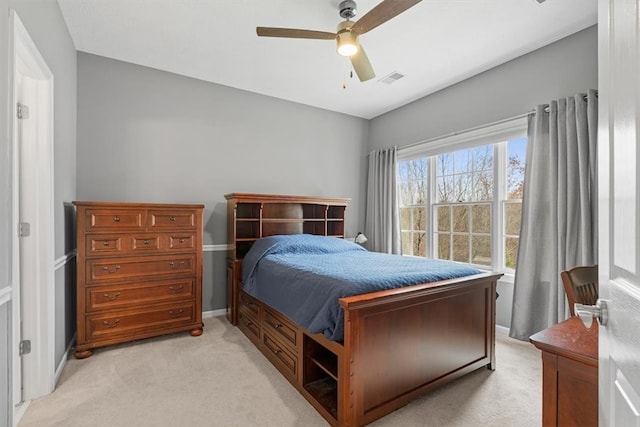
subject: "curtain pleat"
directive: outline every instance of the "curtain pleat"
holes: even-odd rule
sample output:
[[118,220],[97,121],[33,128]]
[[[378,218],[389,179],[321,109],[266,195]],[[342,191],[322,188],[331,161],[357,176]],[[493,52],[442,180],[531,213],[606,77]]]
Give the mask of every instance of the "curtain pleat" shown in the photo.
[[586,100],[582,94],[551,102],[546,113],[544,105],[539,105],[528,118],[528,142],[519,249],[515,279],[510,336],[527,341],[529,336],[563,320],[569,315],[565,294],[559,272],[575,266],[597,264],[597,196],[596,192],[597,164],[596,152],[597,106],[596,91],[590,90]]
[[396,180],[397,156],[397,147],[373,151],[369,154],[369,161],[365,234],[369,240],[366,245],[371,251],[397,254],[401,252],[400,232]]

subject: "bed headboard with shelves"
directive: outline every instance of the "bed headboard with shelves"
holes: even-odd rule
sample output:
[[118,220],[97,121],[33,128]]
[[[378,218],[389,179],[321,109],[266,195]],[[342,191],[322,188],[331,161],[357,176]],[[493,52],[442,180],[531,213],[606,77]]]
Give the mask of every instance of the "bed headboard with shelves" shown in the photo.
[[241,270],[242,260],[255,241],[262,237],[287,234],[309,234],[345,238],[345,229],[344,222],[346,209],[351,199],[347,198],[328,198],[304,196],[240,193],[225,194],[227,202],[227,232],[229,249],[227,259],[227,318],[235,325],[237,321],[237,295],[238,283],[241,279]]

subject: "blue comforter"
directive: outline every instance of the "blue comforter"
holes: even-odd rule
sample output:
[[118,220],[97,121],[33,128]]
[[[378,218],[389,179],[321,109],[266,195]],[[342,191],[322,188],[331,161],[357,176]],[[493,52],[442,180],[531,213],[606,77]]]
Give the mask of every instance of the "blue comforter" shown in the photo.
[[343,312],[338,302],[339,298],[399,287],[460,277],[481,273],[481,271],[463,264],[447,261],[409,257],[371,252],[354,243],[338,238],[300,234],[265,237],[255,242],[243,261],[243,285],[246,292],[276,309],[313,333],[322,333],[329,339],[339,341],[343,339]]

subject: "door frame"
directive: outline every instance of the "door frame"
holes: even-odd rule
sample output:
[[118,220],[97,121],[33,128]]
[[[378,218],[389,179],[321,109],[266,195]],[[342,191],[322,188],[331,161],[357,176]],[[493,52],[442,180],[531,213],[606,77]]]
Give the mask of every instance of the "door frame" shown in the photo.
[[[11,358],[12,367],[21,364],[12,362],[18,355],[21,328],[24,339],[32,340],[31,353],[22,357],[22,373],[12,368],[13,381],[22,376],[22,400],[14,403],[14,424],[18,421],[26,406],[21,403],[52,392],[55,386],[55,287],[54,252],[54,167],[53,157],[54,131],[53,127],[54,101],[54,76],[14,9],[10,9],[9,75],[9,98],[12,103],[9,109],[12,115],[8,122],[12,146],[12,228],[13,346]],[[20,238],[18,234],[18,224],[20,220],[20,165],[17,120],[17,97],[16,84],[19,73],[37,80],[38,101],[31,108],[32,114],[30,120],[37,120],[38,134],[36,141],[38,156],[36,163],[38,172],[34,180],[38,188],[38,198],[29,203],[28,209],[33,211],[32,230],[38,230],[38,248],[34,253],[36,269],[36,285],[29,293],[29,298],[21,302],[20,251]],[[12,389],[12,401],[16,395]]]

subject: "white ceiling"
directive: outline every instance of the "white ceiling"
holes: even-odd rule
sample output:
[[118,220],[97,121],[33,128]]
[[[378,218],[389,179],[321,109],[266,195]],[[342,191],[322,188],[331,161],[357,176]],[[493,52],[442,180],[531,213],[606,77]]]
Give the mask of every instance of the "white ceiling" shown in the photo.
[[[142,65],[224,85],[364,118],[372,118],[595,24],[597,20],[597,0],[548,0],[540,4],[535,0],[425,0],[384,24],[361,36],[360,40],[378,77],[364,83],[348,78],[349,62],[335,52],[335,42],[328,40],[305,40],[256,37],[255,26],[300,28],[334,32],[341,19],[338,14],[339,0],[58,0],[77,50]],[[359,0],[357,20],[381,0]],[[407,76],[390,86],[378,81],[395,70]],[[341,88],[345,80],[348,88]]]

